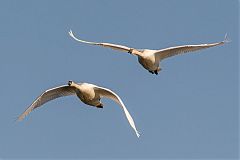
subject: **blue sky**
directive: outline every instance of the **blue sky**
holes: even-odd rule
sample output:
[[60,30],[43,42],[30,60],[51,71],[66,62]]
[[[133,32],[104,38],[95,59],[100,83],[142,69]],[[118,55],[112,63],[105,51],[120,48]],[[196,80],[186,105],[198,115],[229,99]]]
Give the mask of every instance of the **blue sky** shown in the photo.
[[[102,0],[70,1],[51,1],[45,0],[37,1],[23,0],[0,1],[0,10],[1,28],[0,32],[1,52],[0,64],[1,82],[0,96],[1,100],[0,115],[0,158],[77,158],[147,158],[168,159],[172,158],[183,159],[187,158],[192,159],[198,158],[207,159],[218,158],[229,159],[238,157],[239,127],[238,78],[239,68],[238,62],[239,58],[238,42],[239,31],[238,14],[239,4],[238,0],[203,0],[199,1],[185,0],[168,0],[132,1],[123,0],[119,1]],[[68,80],[92,83],[109,88],[119,94],[135,121],[137,128],[143,135],[138,139],[128,123],[122,110],[112,100],[103,99],[105,106],[103,110],[87,106],[74,97],[65,97],[48,103],[31,113],[24,121],[17,123],[13,121],[46,89],[67,83]],[[232,42],[225,45],[204,50],[182,56],[177,56],[161,62],[162,70],[159,75],[152,75],[138,64],[137,58],[126,53],[78,43],[69,37],[67,33],[71,28],[77,36],[87,40],[110,42],[137,48],[159,49],[177,45],[207,43],[222,41],[227,32]]]

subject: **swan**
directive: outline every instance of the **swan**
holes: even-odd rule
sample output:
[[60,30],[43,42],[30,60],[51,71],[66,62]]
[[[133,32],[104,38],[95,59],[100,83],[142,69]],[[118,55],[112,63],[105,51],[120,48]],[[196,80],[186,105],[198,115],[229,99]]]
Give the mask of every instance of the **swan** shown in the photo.
[[82,102],[88,105],[97,107],[98,108],[103,108],[103,105],[100,100],[103,97],[109,98],[113,100],[121,106],[127,118],[130,125],[134,130],[138,138],[140,135],[135,126],[134,120],[133,119],[122,101],[118,95],[109,89],[101,87],[88,83],[76,83],[72,81],[68,81],[68,85],[64,85],[49,89],[45,91],[27,108],[18,118],[19,121],[23,120],[31,111],[41,106],[47,102],[60,97],[74,95],[78,97]]
[[80,42],[92,45],[96,45],[109,48],[120,51],[127,52],[133,55],[137,55],[139,63],[147,70],[151,73],[156,75],[162,70],[160,66],[160,61],[173,56],[189,52],[191,52],[199,50],[216,46],[226,44],[224,43],[229,42],[231,41],[227,39],[227,33],[224,40],[220,42],[207,44],[187,45],[176,46],[158,50],[144,49],[138,49],[132,48],[125,46],[116,44],[106,43],[91,42],[79,39],[73,34],[72,30],[70,30],[69,33],[70,36],[77,41]]

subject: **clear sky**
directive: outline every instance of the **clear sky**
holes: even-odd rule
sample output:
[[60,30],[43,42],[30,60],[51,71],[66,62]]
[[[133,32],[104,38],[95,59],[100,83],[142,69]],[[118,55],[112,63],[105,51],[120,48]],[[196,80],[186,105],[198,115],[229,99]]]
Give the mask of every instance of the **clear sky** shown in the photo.
[[[238,24],[239,4],[237,0],[180,0],[164,0],[134,1],[124,0],[119,1],[101,0],[74,0],[70,1],[58,0],[23,1],[15,0],[9,1],[0,1],[0,41],[1,45],[0,70],[1,77],[0,104],[0,159],[17,158],[120,158],[194,159],[198,158],[207,159],[218,158],[229,159],[238,157],[239,127],[238,78],[239,68],[238,63],[239,58],[238,44],[239,28]],[[107,99],[102,100],[105,105],[103,110],[85,105],[75,97],[64,97],[48,103],[33,112],[21,122],[14,121],[44,90],[60,85],[66,84],[69,79],[78,82],[88,82],[112,89],[120,96],[134,119],[141,136],[138,140],[119,106],[112,101]],[[95,41],[111,42],[137,48],[159,49],[178,45],[208,43],[222,41],[226,32],[232,42],[224,45],[181,56],[177,56],[164,60],[161,64],[162,70],[159,75],[152,75],[137,63],[137,58],[129,54],[95,46],[78,43],[67,35],[70,28],[79,37],[86,40]]]

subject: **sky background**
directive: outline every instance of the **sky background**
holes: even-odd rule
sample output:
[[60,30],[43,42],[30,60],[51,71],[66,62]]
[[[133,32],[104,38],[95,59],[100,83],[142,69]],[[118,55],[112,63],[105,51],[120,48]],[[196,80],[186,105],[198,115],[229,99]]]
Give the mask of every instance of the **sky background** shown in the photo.
[[[238,45],[239,27],[238,18],[239,2],[235,0],[180,0],[118,1],[102,0],[72,0],[68,1],[60,0],[43,0],[39,1],[23,0],[1,0],[0,5],[0,76],[0,100],[0,159],[21,158],[61,158],[65,159],[72,158],[80,159],[85,158],[123,158],[192,159],[200,158],[205,159],[237,159],[239,146],[239,96],[238,92],[239,54]],[[116,92],[122,99],[135,121],[137,128],[141,133],[139,140],[129,124],[123,112],[117,104],[107,99],[102,100],[105,105],[103,110],[85,105],[75,97],[64,97],[48,103],[33,112],[21,122],[14,121],[44,90],[67,83],[68,79],[78,82],[87,82],[108,88]],[[181,56],[177,56],[165,60],[161,62],[162,71],[157,76],[150,73],[137,63],[137,58],[126,53],[104,48],[78,43],[67,35],[70,28],[79,37],[86,40],[115,43],[137,48],[159,49],[176,45],[209,43],[222,41],[226,32],[232,42],[224,45]]]

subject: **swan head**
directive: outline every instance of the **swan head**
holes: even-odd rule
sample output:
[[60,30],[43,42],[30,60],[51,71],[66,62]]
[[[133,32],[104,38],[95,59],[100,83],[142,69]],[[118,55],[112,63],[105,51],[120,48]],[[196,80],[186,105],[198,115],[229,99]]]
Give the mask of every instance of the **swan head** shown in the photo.
[[128,53],[132,54],[133,55],[141,56],[144,51],[143,49],[137,49],[131,48]]
[[73,82],[71,79],[69,82],[68,80],[68,86],[71,86]]

